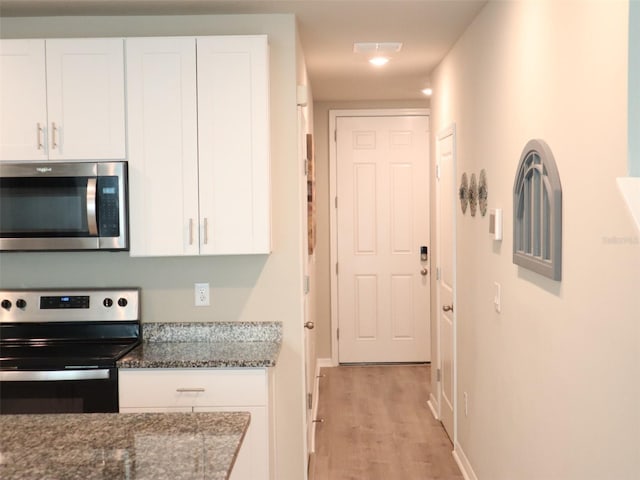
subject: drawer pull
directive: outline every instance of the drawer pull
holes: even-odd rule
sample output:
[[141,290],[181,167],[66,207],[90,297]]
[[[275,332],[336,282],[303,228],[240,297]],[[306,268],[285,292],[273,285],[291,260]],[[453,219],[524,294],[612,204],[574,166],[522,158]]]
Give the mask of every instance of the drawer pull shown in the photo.
[[194,393],[200,393],[205,392],[205,388],[177,388],[176,391],[180,393],[187,393],[185,392]]

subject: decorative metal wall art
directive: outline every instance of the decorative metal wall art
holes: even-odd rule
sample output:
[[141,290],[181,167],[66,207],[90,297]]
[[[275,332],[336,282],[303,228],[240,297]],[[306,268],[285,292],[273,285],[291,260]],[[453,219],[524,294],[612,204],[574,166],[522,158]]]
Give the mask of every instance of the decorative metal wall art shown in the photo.
[[487,211],[488,189],[487,181],[486,177],[486,173],[484,169],[482,169],[479,176],[478,191],[478,200],[480,212],[483,217],[486,215]]
[[462,174],[460,187],[459,188],[459,196],[461,207],[462,213],[465,214],[467,209],[469,198],[468,181],[466,172]]
[[470,182],[468,193],[468,198],[471,217],[475,217],[476,212],[478,204],[478,193],[475,173],[471,173]]
[[469,181],[466,172],[462,174],[458,195],[460,201],[462,213],[465,214],[468,206],[469,207],[471,216],[475,217],[478,206],[482,216],[485,216],[487,212],[488,188],[486,176],[486,172],[483,168],[480,173],[478,181],[476,181],[476,174],[472,173]]

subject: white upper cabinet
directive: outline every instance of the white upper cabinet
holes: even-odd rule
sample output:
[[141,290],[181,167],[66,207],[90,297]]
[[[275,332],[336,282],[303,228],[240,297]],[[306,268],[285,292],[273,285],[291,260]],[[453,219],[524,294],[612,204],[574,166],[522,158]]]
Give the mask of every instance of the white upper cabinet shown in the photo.
[[132,38],[126,40],[127,62],[127,103],[130,177],[131,256],[159,256],[229,254],[266,254],[270,252],[270,173],[268,57],[267,36],[244,36],[149,38]]
[[44,40],[0,40],[0,160],[48,160],[45,132],[47,125],[46,94],[45,47]]
[[127,62],[127,106],[129,149],[130,249],[131,256],[198,255],[199,251],[197,125],[196,66],[195,42],[193,38],[130,38],[126,40]]
[[124,75],[123,38],[98,39],[0,40],[0,87],[1,91],[0,118],[0,160],[100,160],[125,158]]
[[47,104],[50,133],[49,137],[49,158],[78,160],[93,159],[122,159],[126,158],[125,147],[125,117],[123,39],[58,39],[46,41],[47,69]]
[[198,71],[198,112],[200,212],[205,234],[201,247],[202,253],[268,253],[270,249],[270,206],[268,53],[266,36],[228,37],[197,38]]

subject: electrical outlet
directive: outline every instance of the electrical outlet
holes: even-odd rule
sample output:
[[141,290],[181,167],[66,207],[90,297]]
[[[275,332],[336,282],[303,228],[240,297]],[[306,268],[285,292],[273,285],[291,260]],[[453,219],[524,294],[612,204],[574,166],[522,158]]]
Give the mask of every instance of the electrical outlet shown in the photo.
[[210,294],[209,283],[194,283],[194,293],[195,297],[194,306],[210,306]]

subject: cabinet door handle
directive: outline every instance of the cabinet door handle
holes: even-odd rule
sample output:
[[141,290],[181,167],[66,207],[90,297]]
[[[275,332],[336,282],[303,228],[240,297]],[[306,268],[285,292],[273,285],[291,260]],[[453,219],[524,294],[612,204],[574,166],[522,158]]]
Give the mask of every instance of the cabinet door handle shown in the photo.
[[178,388],[175,390],[179,393],[200,393],[205,392],[205,388],[197,387],[195,388]]
[[208,242],[208,220],[206,216],[204,219],[204,238],[203,243],[206,245]]
[[189,245],[193,245],[193,218],[190,218],[189,221]]
[[37,149],[40,150],[44,148],[44,146],[42,140],[43,129],[40,123],[38,121],[37,126]]
[[51,141],[52,149],[56,149],[58,145],[56,139],[56,134],[58,129],[54,121],[51,124],[52,128],[51,137]]

